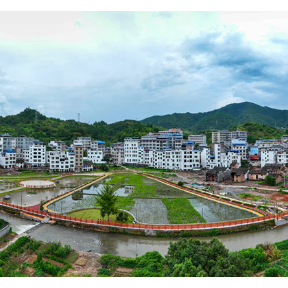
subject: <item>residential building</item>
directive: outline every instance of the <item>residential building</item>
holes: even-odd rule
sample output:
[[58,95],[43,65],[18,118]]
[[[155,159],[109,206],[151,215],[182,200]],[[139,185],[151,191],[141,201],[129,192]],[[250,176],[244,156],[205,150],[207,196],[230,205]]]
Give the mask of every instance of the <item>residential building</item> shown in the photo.
[[247,160],[247,152],[248,148],[247,147],[247,143],[245,141],[238,139],[232,139],[231,144],[231,149],[238,151],[240,156],[242,160]]
[[103,151],[99,150],[89,149],[87,151],[87,159],[93,163],[105,163],[105,161],[103,161],[104,155],[103,156]]
[[206,144],[206,135],[202,134],[196,135],[190,134],[192,135],[188,135],[188,139],[189,141],[193,141],[196,144]]
[[273,149],[262,149],[261,152],[261,167],[263,167],[267,164],[276,164],[277,162],[277,155],[278,151]]
[[65,142],[60,140],[61,141],[50,141],[47,146],[52,148],[54,150],[61,151],[65,151],[66,147],[66,146]]
[[222,143],[227,147],[231,147],[231,140],[234,139],[239,139],[239,140],[247,142],[247,132],[245,131],[240,131],[238,130],[236,131],[219,130],[217,131],[212,132],[212,143]]
[[241,166],[241,157],[238,151],[229,150],[228,149],[226,153],[221,153],[221,162],[220,160],[221,165],[219,166],[223,167],[227,167],[231,168],[232,164],[234,167],[236,163],[238,165],[236,165],[239,169]]
[[83,147],[82,143],[74,143],[73,148],[73,150],[75,154],[75,172],[81,172],[83,169],[83,157],[84,145]]
[[50,171],[55,172],[70,172],[75,171],[75,156],[74,152],[68,152],[67,150],[66,154],[64,151],[49,151],[50,161],[49,160],[49,165]]
[[14,150],[18,147],[20,147],[22,149],[29,149],[29,147],[33,145],[34,142],[38,142],[38,140],[34,140],[36,139],[29,137],[25,137],[27,136],[23,135],[19,137],[14,137],[8,134],[3,134],[5,135],[0,135],[0,152],[4,152],[7,150]]
[[1,152],[0,155],[0,165],[5,169],[11,169],[16,167],[16,151],[14,150],[6,150],[5,152]]
[[[46,146],[41,142],[34,142],[34,144],[33,145],[29,147],[29,159],[27,162],[33,166],[31,167],[40,167],[45,166],[46,162],[47,164],[46,155]],[[24,156],[24,151],[23,154]]]

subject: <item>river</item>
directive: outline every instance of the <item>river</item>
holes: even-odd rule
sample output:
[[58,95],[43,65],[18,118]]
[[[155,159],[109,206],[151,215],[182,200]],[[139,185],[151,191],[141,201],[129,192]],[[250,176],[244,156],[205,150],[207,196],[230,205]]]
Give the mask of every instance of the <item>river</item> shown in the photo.
[[[80,251],[90,251],[94,253],[103,254],[107,253],[127,257],[133,257],[142,255],[149,251],[157,251],[163,255],[167,254],[170,241],[178,240],[174,238],[160,238],[148,236],[136,236],[90,231],[73,228],[57,225],[43,224],[29,234],[32,238],[46,242],[60,241],[63,245],[68,244],[74,249]],[[241,232],[229,235],[223,235],[217,236],[231,252],[247,248],[254,248],[258,244],[268,242],[272,243],[281,241],[288,238],[288,226],[282,226],[275,229],[257,232]],[[18,234],[23,233],[36,225],[36,222],[20,218],[0,212],[0,217],[11,223],[12,230]],[[213,239],[212,237],[196,237],[194,238],[206,241]]]

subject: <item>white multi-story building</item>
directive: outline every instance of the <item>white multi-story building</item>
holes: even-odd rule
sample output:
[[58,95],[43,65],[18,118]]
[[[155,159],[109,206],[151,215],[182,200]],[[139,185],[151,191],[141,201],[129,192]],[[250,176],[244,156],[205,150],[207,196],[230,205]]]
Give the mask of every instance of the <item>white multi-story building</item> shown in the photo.
[[60,140],[61,141],[50,141],[47,146],[51,147],[54,150],[61,151],[65,151],[66,147],[66,146],[65,142]]
[[222,143],[227,147],[231,147],[231,140],[234,139],[238,139],[242,141],[247,142],[247,132],[245,131],[238,131],[240,130],[235,131],[219,130],[220,131],[216,131],[212,132],[212,143]]
[[8,134],[3,134],[5,135],[0,135],[0,152],[4,152],[7,150],[14,150],[18,147],[20,147],[22,149],[29,149],[29,147],[33,145],[33,143],[38,141],[33,138],[29,137],[27,137],[23,135],[19,137],[14,137]]
[[237,139],[232,139],[231,143],[231,147],[233,150],[237,150],[238,151],[240,156],[242,160],[247,160],[247,153],[248,155],[247,147],[247,143],[244,141]]
[[49,151],[50,157],[50,161],[49,165],[50,171],[55,172],[70,172],[75,171],[75,156],[74,152],[66,152],[66,153],[63,151]]
[[105,148],[105,143],[103,141],[97,140],[96,141],[92,141],[91,144],[91,148],[98,151],[102,151],[104,153],[106,146]]
[[286,166],[287,168],[288,166],[288,150],[284,150],[283,152],[277,152],[277,164],[282,164]]
[[261,168],[265,166],[265,164],[276,164],[277,159],[277,155],[278,151],[273,149],[262,149],[261,152]]
[[126,137],[124,140],[124,162],[127,164],[138,164],[140,159],[139,160],[140,148],[140,140],[137,138],[132,138]]
[[256,139],[255,145],[257,145],[259,149],[267,149],[271,148],[275,145],[279,145],[281,143],[280,140],[276,139],[258,139],[257,141]]
[[97,163],[102,164],[100,163],[105,163],[105,161],[103,161],[104,155],[103,156],[103,151],[99,150],[89,149],[87,151],[87,158],[88,160],[94,162],[92,163]]
[[92,147],[91,142],[92,144],[91,137],[79,137],[75,140],[73,140],[73,147],[76,144],[80,144],[82,145],[84,150],[87,150],[88,148],[92,148],[91,145]]
[[35,167],[43,166],[47,163],[46,154],[46,146],[42,144],[44,143],[39,142],[38,143],[34,143],[33,145],[29,147],[29,158],[28,163]]
[[288,135],[282,135],[281,140],[282,145],[284,143],[288,143]]
[[192,135],[192,134],[188,136],[188,140],[191,141],[193,141],[196,145],[197,143],[200,144],[206,144],[206,135],[202,134],[196,135]]
[[6,150],[6,152],[1,152],[0,155],[0,165],[3,166],[4,169],[8,169],[15,168],[16,166],[16,151],[14,150]]
[[210,154],[211,156],[210,148],[206,147],[201,150],[201,165],[204,169],[205,168],[209,169],[210,167]]
[[235,151],[228,151],[225,153],[221,153],[221,167],[229,167],[230,169],[231,165],[239,164],[238,165],[237,169],[241,167],[241,157],[239,153]]
[[167,148],[174,149],[180,149],[183,143],[183,132],[179,129],[171,129],[164,131],[160,131],[156,133],[151,133],[151,132],[147,135],[141,137],[140,142],[140,146],[142,146],[146,149],[151,150],[163,150]]

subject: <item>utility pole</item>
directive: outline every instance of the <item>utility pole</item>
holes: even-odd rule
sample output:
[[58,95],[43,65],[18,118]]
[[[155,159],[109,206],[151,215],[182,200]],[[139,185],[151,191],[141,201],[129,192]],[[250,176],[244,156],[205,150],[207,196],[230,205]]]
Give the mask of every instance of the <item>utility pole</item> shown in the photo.
[[78,124],[80,121],[80,113],[78,113]]

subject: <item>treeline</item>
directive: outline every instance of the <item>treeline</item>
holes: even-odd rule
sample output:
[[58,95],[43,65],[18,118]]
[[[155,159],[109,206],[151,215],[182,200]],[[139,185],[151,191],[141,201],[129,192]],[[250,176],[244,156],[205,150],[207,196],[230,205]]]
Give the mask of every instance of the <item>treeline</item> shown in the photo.
[[[140,137],[151,132],[156,132],[160,130],[166,130],[165,128],[149,124],[144,124],[138,121],[132,120],[126,120],[108,124],[104,121],[96,122],[92,124],[78,122],[74,120],[61,120],[57,118],[47,117],[37,112],[37,122],[35,119],[36,110],[27,108],[24,111],[16,115],[12,115],[4,117],[0,116],[0,134],[8,133],[13,136],[18,136],[23,135],[37,139],[47,144],[52,140],[60,140],[64,141],[69,145],[78,137],[82,136],[89,137],[96,140],[102,140],[108,145],[115,142],[123,142],[125,137]],[[239,126],[235,125],[228,130],[238,130],[247,131],[248,137],[248,143],[255,143],[256,140],[262,138],[269,139],[273,138],[280,139],[283,134],[288,134],[288,129],[285,130],[257,123],[247,122]],[[217,129],[201,130],[197,132],[194,130],[185,130],[183,134],[184,139],[188,139],[188,134],[205,134],[207,138],[207,144],[211,145],[212,139],[212,130],[216,131]],[[171,122],[170,128],[178,128]]]
[[2,134],[7,133],[13,136],[18,136],[23,135],[37,139],[47,144],[52,140],[60,140],[65,141],[68,145],[72,143],[74,139],[81,136],[90,137],[96,140],[101,140],[109,144],[116,142],[123,142],[125,137],[140,137],[150,132],[156,132],[163,129],[163,128],[148,124],[143,124],[137,121],[131,120],[125,120],[110,124],[105,123],[104,121],[96,122],[92,124],[83,123],[72,120],[61,120],[57,118],[47,117],[37,112],[37,121],[35,121],[36,110],[27,108],[20,114],[3,117],[0,116],[0,133]]

